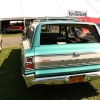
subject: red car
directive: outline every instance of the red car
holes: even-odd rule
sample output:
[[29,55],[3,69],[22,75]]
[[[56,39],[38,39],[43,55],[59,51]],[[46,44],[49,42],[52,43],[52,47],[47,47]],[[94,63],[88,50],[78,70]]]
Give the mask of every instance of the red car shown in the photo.
[[22,32],[24,28],[24,23],[22,22],[20,23],[16,22],[18,23],[14,23],[6,28],[6,32]]

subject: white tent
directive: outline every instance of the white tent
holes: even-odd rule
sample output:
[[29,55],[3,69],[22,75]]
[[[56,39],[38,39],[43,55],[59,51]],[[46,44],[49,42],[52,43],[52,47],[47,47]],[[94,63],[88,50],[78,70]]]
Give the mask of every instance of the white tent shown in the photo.
[[90,17],[98,17],[96,18],[100,17],[100,11],[99,7],[100,3],[100,0],[0,0],[0,19],[3,20],[7,20],[8,18],[8,20],[27,18],[25,19],[30,18],[45,17],[49,18],[47,17],[64,17],[68,16],[68,10],[81,11],[87,11],[87,16]]
[[15,18],[22,17],[21,3],[20,0],[0,0],[0,17],[3,21],[5,18],[14,18],[17,17]]

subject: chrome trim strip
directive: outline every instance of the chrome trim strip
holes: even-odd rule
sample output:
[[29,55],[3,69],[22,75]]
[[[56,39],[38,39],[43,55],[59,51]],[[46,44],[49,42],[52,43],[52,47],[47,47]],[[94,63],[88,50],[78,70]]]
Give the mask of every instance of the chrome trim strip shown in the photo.
[[46,57],[48,56],[42,56],[38,57],[40,56],[35,56],[35,62],[40,62],[45,59],[49,59],[51,61],[57,61],[66,60],[70,60],[83,59],[91,59],[89,60],[96,58],[100,58],[100,53],[96,53],[98,54],[88,54],[84,55],[82,54],[79,56],[68,55],[64,55],[50,56]]
[[[99,62],[92,62],[86,63],[76,64],[72,65],[74,64],[66,64],[66,66],[62,65],[64,67],[72,67],[75,66],[73,67],[78,66],[86,65],[84,66],[88,65],[99,64],[100,64],[100,60]],[[56,66],[40,66],[36,67],[36,69],[49,68],[53,68],[62,67],[58,65],[54,65]]]
[[[62,56],[60,55],[65,56],[72,55],[70,56],[74,55],[71,53],[69,54],[52,54],[48,55],[50,54],[46,55],[34,55],[37,57],[43,57],[41,56],[45,57],[43,56],[47,57],[50,56],[48,57],[55,56]],[[90,54],[96,54],[100,53],[100,52],[88,52],[82,53],[81,51],[81,55]]]

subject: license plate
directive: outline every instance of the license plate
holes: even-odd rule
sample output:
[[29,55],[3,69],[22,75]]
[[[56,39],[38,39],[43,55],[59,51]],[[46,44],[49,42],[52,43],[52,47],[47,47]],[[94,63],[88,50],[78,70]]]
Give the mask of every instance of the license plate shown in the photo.
[[69,77],[69,84],[75,83],[84,82],[85,76],[86,75],[83,75],[79,76],[75,76]]

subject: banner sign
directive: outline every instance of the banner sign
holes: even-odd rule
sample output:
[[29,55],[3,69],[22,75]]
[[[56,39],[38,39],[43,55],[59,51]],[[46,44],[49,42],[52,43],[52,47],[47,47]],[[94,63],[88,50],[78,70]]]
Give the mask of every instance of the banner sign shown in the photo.
[[87,16],[87,11],[80,11],[68,10],[68,16],[73,17],[79,17],[77,16],[82,17],[83,16]]

